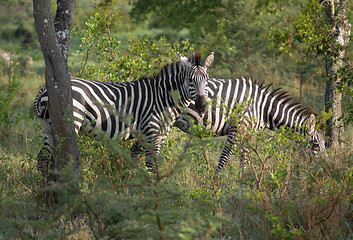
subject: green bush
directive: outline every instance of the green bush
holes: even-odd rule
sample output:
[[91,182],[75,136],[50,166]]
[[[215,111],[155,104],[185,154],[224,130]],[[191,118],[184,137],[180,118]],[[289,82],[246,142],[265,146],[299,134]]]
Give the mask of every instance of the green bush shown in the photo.
[[81,30],[77,29],[75,31],[81,40],[80,48],[78,49],[75,57],[81,59],[78,72],[78,76],[98,80],[120,82],[135,80],[142,77],[150,76],[158,72],[167,63],[177,59],[177,52],[181,52],[185,54],[191,53],[192,49],[188,41],[183,41],[179,44],[174,44],[168,43],[167,39],[163,37],[157,40],[150,40],[146,38],[142,40],[136,38],[125,41],[121,40],[113,31],[129,31],[128,26],[122,26],[120,14],[113,6],[112,3],[100,7],[96,7],[94,12],[90,14],[85,26],[86,28]]

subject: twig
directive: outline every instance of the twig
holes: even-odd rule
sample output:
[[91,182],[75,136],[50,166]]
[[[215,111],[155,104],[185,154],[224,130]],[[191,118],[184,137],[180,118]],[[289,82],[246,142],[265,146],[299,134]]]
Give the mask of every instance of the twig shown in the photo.
[[286,192],[289,181],[291,170],[291,158],[292,158],[291,154],[290,154],[288,162],[288,165],[286,169],[287,173],[287,174],[284,180],[284,188],[282,192],[283,195]]
[[[218,211],[220,212],[222,216],[224,215],[223,212],[219,198],[217,191],[216,185],[213,177],[211,177],[212,186],[214,193],[216,197],[218,207]],[[204,147],[202,147],[202,153],[207,165],[207,169],[210,174],[211,172],[211,170],[209,162],[206,155]]]
[[251,162],[251,166],[253,170],[255,178],[258,183],[258,186],[259,190],[262,190],[262,188],[261,184],[265,168],[265,164],[258,152],[253,146],[249,144],[249,140],[247,138],[248,145],[255,153],[258,158],[260,161],[262,165],[261,171],[260,173],[260,177],[257,176],[256,171],[253,165],[253,163],[251,155],[250,156]]

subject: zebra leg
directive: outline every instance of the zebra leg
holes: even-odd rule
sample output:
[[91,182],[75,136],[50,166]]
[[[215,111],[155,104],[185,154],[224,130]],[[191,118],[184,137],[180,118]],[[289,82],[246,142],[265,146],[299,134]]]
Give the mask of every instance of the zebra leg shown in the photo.
[[49,119],[42,119],[43,130],[44,136],[44,144],[42,148],[38,153],[37,155],[37,159],[38,163],[37,163],[38,170],[42,175],[44,179],[48,176],[49,168],[49,163],[52,162],[53,151],[54,141],[54,136]]
[[215,171],[215,175],[219,173],[228,162],[233,153],[233,148],[236,144],[235,143],[236,139],[236,135],[237,131],[235,127],[231,128],[230,128],[228,132],[227,141],[224,147],[221,155],[219,161],[219,163]]
[[146,166],[149,171],[154,172],[158,171],[158,160],[160,152],[161,144],[161,136],[159,136],[154,139],[152,139],[149,141],[147,141],[145,148],[144,146],[145,152],[145,156]]
[[130,149],[130,155],[132,158],[136,158],[141,154],[143,154],[144,150],[142,144],[139,140],[137,140]]

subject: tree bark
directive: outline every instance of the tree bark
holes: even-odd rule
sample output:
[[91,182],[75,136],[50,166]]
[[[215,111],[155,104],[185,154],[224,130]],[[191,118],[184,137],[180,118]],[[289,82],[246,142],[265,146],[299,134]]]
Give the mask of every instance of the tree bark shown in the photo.
[[328,77],[328,80],[326,84],[325,100],[326,112],[332,111],[332,117],[326,121],[329,127],[327,133],[330,139],[328,143],[331,147],[335,148],[343,147],[344,127],[342,119],[340,119],[342,115],[342,94],[339,89],[340,85],[339,69],[343,66],[343,58],[345,54],[344,47],[348,45],[351,26],[345,14],[347,4],[347,0],[331,0],[326,2],[327,6],[326,10],[332,33],[335,37],[335,41],[332,47],[327,60],[326,61],[326,73]]
[[[73,19],[74,11],[74,0],[57,0],[57,10],[54,24],[51,12],[51,0],[33,0],[35,26],[41,47],[46,68],[45,73],[45,77],[49,100],[49,110],[51,123],[55,137],[54,150],[54,157],[55,170],[60,171],[67,166],[71,166],[65,174],[71,176],[69,181],[78,180],[79,165],[79,159],[76,136],[73,123],[71,83],[69,69],[67,64],[68,52],[70,40],[70,31]],[[54,179],[59,182],[68,181],[68,179],[63,179],[60,174],[56,174]],[[60,200],[60,195],[56,197]],[[73,163],[70,165],[67,163]]]

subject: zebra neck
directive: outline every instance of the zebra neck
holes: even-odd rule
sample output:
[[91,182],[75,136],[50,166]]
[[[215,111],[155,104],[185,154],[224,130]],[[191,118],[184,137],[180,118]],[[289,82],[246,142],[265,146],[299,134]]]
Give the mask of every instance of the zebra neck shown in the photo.
[[287,114],[283,119],[281,118],[278,122],[274,124],[275,128],[271,130],[282,128],[280,127],[284,127],[295,132],[297,132],[301,133],[305,135],[306,131],[306,121],[308,116],[297,112],[292,114]]
[[178,108],[183,107],[187,107],[190,103],[191,100],[188,97],[183,81],[183,74],[177,73],[172,74],[167,68],[166,70],[162,71],[158,78],[155,82],[155,89],[159,96],[166,101],[168,107]]

